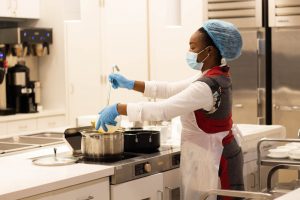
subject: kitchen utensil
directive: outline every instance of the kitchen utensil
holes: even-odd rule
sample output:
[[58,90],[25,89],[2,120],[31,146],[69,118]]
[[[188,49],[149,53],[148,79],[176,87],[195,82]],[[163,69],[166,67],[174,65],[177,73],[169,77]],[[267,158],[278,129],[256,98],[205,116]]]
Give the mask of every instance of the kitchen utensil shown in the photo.
[[279,158],[284,158],[288,157],[288,154],[290,150],[288,149],[281,148],[277,148],[275,149],[271,149],[267,150],[271,153],[268,154],[268,157]]
[[50,156],[52,157],[47,157],[35,159],[31,162],[33,162],[33,164],[40,166],[60,166],[73,164],[77,162],[78,160],[78,159],[70,157],[56,157]]
[[82,132],[81,145],[81,150],[83,154],[84,157],[89,160],[93,160],[112,159],[116,158],[121,157],[124,151],[124,136],[122,131],[116,131],[112,133],[104,133],[98,134],[100,133],[96,130],[87,130]]
[[78,160],[78,158],[70,157],[58,157],[57,154],[57,150],[58,149],[54,148],[54,155],[49,157],[45,157],[37,158],[32,160],[33,164],[40,166],[60,166],[73,164],[77,162]]
[[128,130],[124,131],[124,151],[127,152],[139,152],[148,153],[157,151],[160,146],[160,132],[156,130],[133,129]]
[[[108,80],[108,91],[107,104],[108,107],[110,100],[111,87],[111,85]],[[119,72],[120,70],[118,66],[117,65],[113,65],[112,68],[112,73],[116,72],[115,71],[115,70]]]
[[66,129],[64,133],[66,140],[73,150],[73,154],[80,154],[82,153],[85,159],[94,160],[107,160],[117,158],[123,155],[124,149],[124,139],[123,130],[119,129],[112,133],[100,133],[92,127],[90,126],[88,127],[83,127]]
[[289,157],[292,159],[299,160],[300,158],[300,149],[293,149],[295,150],[290,150],[289,153]]

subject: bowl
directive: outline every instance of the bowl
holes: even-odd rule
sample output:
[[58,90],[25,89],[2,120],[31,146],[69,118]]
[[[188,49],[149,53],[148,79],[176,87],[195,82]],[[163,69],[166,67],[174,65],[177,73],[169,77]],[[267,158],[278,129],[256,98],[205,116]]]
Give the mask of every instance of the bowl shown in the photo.
[[291,150],[289,153],[289,155],[290,157],[300,159],[300,149],[295,149],[297,150]]
[[299,149],[299,147],[292,145],[284,145],[282,146],[278,146],[277,149],[283,149],[294,150]]
[[267,150],[270,152],[269,156],[272,157],[283,157],[281,158],[288,157],[289,155],[290,149],[284,148],[275,148],[277,149],[273,149]]

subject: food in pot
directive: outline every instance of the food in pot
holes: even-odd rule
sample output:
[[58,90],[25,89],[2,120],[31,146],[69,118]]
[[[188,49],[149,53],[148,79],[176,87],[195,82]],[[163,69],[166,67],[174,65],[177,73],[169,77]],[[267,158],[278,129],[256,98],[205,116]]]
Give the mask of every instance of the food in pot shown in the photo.
[[[105,133],[113,133],[119,130],[120,128],[119,126],[107,125],[105,126],[109,129],[108,130],[107,132],[102,129],[102,128],[101,126],[98,130],[98,133],[102,134]],[[95,121],[91,121],[91,124],[94,129],[96,124],[96,123]]]

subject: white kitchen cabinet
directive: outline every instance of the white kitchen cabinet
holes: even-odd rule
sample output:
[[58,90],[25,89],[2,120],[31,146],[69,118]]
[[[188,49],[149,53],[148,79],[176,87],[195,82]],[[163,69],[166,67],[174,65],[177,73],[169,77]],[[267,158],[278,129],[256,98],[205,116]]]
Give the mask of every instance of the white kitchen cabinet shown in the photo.
[[13,121],[7,122],[7,134],[10,135],[16,135],[18,133],[23,133],[32,131],[36,130],[37,126],[37,124],[36,119],[26,119],[28,120],[23,120]]
[[0,0],[0,6],[1,4],[0,13],[0,17],[17,18],[21,18],[38,19],[40,16],[40,0]]
[[[107,77],[112,71],[112,66],[116,64],[120,67],[120,73],[130,79],[139,80],[147,80],[148,78],[147,30],[147,0],[128,0],[124,1],[116,0],[105,0],[101,6],[101,65],[104,72],[102,75],[103,85],[107,86]],[[144,100],[141,94],[125,89],[120,89],[116,90],[112,89],[111,94],[110,104],[121,102],[125,103],[130,102],[134,102]],[[107,89],[101,91],[106,103],[100,106],[106,106]]]
[[162,200],[163,198],[163,175],[160,173],[141,178],[131,181],[120,184],[115,185],[111,185],[111,200]]
[[25,200],[110,200],[109,187],[109,178],[101,178],[103,179],[99,179],[92,181],[76,185],[61,189],[49,192],[26,198],[22,199]]
[[66,115],[56,115],[58,116],[44,117],[37,118],[37,129],[39,130],[52,129],[50,128],[60,127],[64,126],[66,121],[65,116]]
[[163,178],[164,196],[163,200],[179,200],[183,199],[181,197],[182,192],[181,187],[181,176],[180,169],[178,168],[164,172],[163,173]]
[[151,64],[150,71],[150,80],[162,80],[171,81],[180,80],[191,76],[198,72],[191,69],[186,63],[185,57],[186,53],[189,49],[189,40],[191,35],[202,26],[203,20],[203,13],[201,12],[203,1],[195,0],[181,0],[180,11],[178,13],[181,23],[179,26],[172,26],[167,19],[167,15],[169,8],[167,2],[171,2],[173,1],[150,0],[149,3],[150,38],[150,60]]
[[16,2],[16,17],[19,18],[20,18],[39,19],[40,15],[40,0],[15,0]]
[[7,124],[5,123],[0,123],[0,137],[1,137],[7,134]]
[[7,17],[11,16],[11,12],[10,5],[11,4],[10,0],[0,0],[0,6],[1,4],[0,9],[0,17]]
[[67,83],[68,90],[67,94],[68,98],[69,122],[70,124],[75,125],[75,121],[76,117],[82,115],[97,114],[99,110],[104,103],[104,99],[106,95],[106,87],[102,86],[100,78],[102,73],[101,68],[100,34],[100,6],[98,0],[91,0],[87,1],[81,1],[81,21],[65,21],[66,49],[65,57],[66,61],[66,67]]

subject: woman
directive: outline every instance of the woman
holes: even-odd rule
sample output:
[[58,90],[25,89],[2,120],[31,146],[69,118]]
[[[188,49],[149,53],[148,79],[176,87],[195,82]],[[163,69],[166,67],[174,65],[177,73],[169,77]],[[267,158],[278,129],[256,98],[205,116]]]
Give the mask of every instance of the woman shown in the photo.
[[238,58],[241,54],[242,40],[240,33],[233,24],[218,20],[209,20],[198,30],[191,36],[189,44],[190,48],[186,56],[187,63],[193,69],[198,70],[197,75],[187,80],[172,83],[151,81],[137,81],[129,80],[121,75],[117,74],[110,74],[109,79],[113,88],[123,88],[132,89],[141,92],[146,96],[151,97],[162,98],[166,100],[155,102],[147,102],[123,104],[114,104],[103,109],[96,126],[98,130],[100,126],[107,131],[106,125],[116,125],[115,118],[119,115],[128,115],[129,121],[143,121],[168,120],[177,116],[181,116],[182,128],[181,155],[181,168],[183,183],[183,194],[185,200],[190,200],[199,199],[199,191],[206,191],[212,189],[217,189],[220,183],[222,189],[244,190],[242,170],[243,166],[243,159],[241,149],[237,144],[232,132],[232,121],[231,117],[232,107],[231,81],[228,66],[220,63],[222,59],[231,60]]

